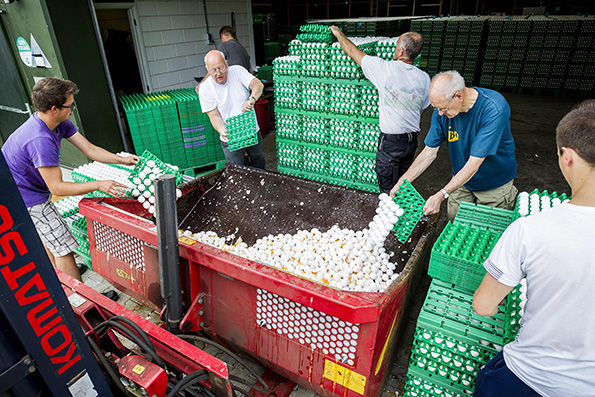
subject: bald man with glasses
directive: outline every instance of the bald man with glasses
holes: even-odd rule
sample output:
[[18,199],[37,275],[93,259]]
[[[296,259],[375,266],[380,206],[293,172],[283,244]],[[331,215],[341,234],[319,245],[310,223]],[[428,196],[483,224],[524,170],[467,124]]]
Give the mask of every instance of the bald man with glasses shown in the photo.
[[246,165],[246,153],[250,167],[265,169],[265,158],[260,131],[257,122],[258,138],[258,143],[246,148],[230,151],[227,134],[226,120],[243,112],[247,112],[253,109],[256,102],[261,95],[264,87],[260,81],[240,65],[229,66],[223,53],[217,50],[211,50],[205,57],[205,64],[208,75],[196,88],[203,113],[207,114],[211,123],[220,136],[221,143],[227,162],[240,165]]
[[510,122],[510,107],[502,95],[495,91],[478,87],[466,87],[463,77],[456,71],[449,71],[435,75],[430,86],[430,101],[434,109],[430,128],[424,142],[426,146],[415,159],[407,172],[403,174],[391,191],[391,196],[395,195],[404,179],[413,181],[425,171],[435,159],[441,144],[447,142],[452,165],[453,178],[440,191],[429,197],[424,207],[425,214],[429,215],[439,212],[442,201],[448,199],[447,211],[449,220],[453,220],[461,202],[465,201],[499,208],[512,209],[518,192],[513,184],[517,169],[514,140],[511,133]]

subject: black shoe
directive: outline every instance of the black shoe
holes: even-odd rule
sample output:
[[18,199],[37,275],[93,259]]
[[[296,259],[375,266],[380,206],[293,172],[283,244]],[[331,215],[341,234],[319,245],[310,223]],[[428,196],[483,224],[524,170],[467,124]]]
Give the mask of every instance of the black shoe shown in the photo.
[[87,270],[88,269],[86,265],[82,263],[77,263],[76,265],[78,270],[80,274],[80,275],[84,274]]
[[118,300],[119,295],[116,291],[112,290],[104,292],[101,294],[114,302]]

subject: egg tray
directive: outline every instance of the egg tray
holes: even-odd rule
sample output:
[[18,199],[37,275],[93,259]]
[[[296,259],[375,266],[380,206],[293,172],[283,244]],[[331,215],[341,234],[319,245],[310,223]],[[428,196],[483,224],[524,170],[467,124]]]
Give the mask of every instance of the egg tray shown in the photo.
[[502,233],[482,229],[474,226],[455,223],[448,223],[432,248],[428,270],[430,276],[466,289],[473,291],[479,286],[486,272],[483,265]]
[[244,112],[226,119],[226,125],[228,136],[228,148],[231,152],[258,144],[258,134],[256,120],[255,110],[253,109],[248,112]]
[[438,363],[423,356],[419,356],[414,352],[412,351],[409,368],[413,367],[426,373],[428,377],[432,376],[433,380],[440,379],[446,382],[450,383],[450,389],[458,390],[472,389],[474,387],[478,371],[481,366],[477,367],[473,366],[473,371],[462,371],[454,367]]
[[504,338],[507,343],[514,340],[520,329],[520,324],[522,317],[520,312],[521,306],[521,292],[520,288],[521,286],[519,283],[507,296],[505,302],[505,319]]
[[[554,191],[550,193],[546,190],[540,192],[537,188],[532,191],[528,193],[530,197],[533,194],[538,194],[541,200],[541,197],[548,196],[552,199],[554,198],[558,198],[562,201],[572,198],[565,193],[559,194]],[[517,219],[523,217],[519,213],[519,204],[520,192],[517,198],[513,212],[513,221]],[[540,203],[540,212],[545,208],[541,208],[541,202]],[[550,208],[552,207],[547,207]]]
[[404,210],[404,214],[400,217],[393,230],[398,239],[401,243],[405,243],[410,236],[413,230],[419,221],[424,215],[423,208],[425,204],[425,200],[423,198],[411,184],[408,180],[404,180],[396,194],[393,200]]
[[470,225],[484,229],[502,233],[512,222],[513,216],[513,211],[499,208],[492,208],[488,206],[463,201],[460,205],[454,220],[455,223],[463,225]]
[[305,42],[321,42],[332,43],[337,41],[336,37],[333,35],[328,26],[324,25],[316,24],[308,24],[300,26],[300,33],[296,37],[296,39]]
[[86,224],[86,217],[77,214],[72,222],[69,227],[72,234],[80,246],[74,251],[83,255],[90,257],[90,249],[88,236]]
[[[472,292],[466,291],[456,287],[452,284],[433,279],[418,318],[417,327],[427,329],[456,339],[469,345],[480,346],[491,349],[496,353],[495,347],[491,347],[491,345],[503,346],[504,344],[503,335],[505,323],[505,316],[504,307],[499,306],[497,313],[491,317],[483,317],[475,313],[472,306],[473,296]],[[485,347],[486,343],[492,344]]]
[[129,178],[128,178],[130,182],[133,182],[134,178],[138,177],[139,173],[145,168],[147,162],[151,160],[155,162],[155,166],[159,168],[162,173],[165,174],[174,175],[176,180],[176,185],[180,184],[184,182],[182,174],[174,169],[171,165],[164,162],[150,152],[145,150],[139,158],[139,159],[133,170],[131,172]]
[[407,379],[402,396],[413,397],[439,397],[437,396],[467,397],[473,393],[474,383],[466,387],[454,382],[445,379],[423,368],[410,364],[407,373]]
[[[490,358],[497,354],[496,350],[489,346],[470,344],[460,341],[455,335],[445,335],[439,332],[435,332],[421,327],[416,327],[416,331],[414,335],[414,345],[420,347],[419,353],[424,354],[430,358],[441,360],[441,358],[436,358],[433,353],[432,348],[438,351],[445,353],[447,357],[457,358],[462,363],[471,360],[484,365]],[[422,348],[429,346],[429,353],[422,350]]]

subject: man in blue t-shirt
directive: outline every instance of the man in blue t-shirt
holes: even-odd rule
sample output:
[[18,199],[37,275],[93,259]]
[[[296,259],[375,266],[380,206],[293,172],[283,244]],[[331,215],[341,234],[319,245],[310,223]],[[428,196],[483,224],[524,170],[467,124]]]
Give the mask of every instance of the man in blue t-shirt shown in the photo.
[[517,169],[514,141],[510,130],[510,107],[502,95],[492,90],[476,87],[466,87],[463,77],[456,71],[448,71],[434,76],[430,89],[430,101],[435,109],[432,118],[430,129],[425,140],[426,147],[416,158],[410,168],[400,179],[391,191],[391,197],[395,194],[404,179],[412,181],[424,172],[435,159],[442,142],[447,141],[452,165],[453,178],[440,191],[428,198],[424,208],[426,215],[439,212],[442,201],[448,198],[448,219],[453,220],[462,200],[500,208],[512,209],[518,191],[513,184]]

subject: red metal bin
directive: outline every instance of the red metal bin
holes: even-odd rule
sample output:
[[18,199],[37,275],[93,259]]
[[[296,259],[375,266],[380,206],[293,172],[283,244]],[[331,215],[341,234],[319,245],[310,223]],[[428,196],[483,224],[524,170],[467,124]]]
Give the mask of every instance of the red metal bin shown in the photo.
[[[180,254],[186,309],[195,302],[185,320],[192,321],[192,330],[201,328],[250,355],[279,374],[322,395],[373,396],[381,394],[386,368],[390,363],[408,302],[431,247],[431,237],[438,217],[422,219],[408,243],[399,248],[410,253],[399,278],[382,293],[347,292],[334,289],[186,238],[180,238]],[[160,294],[156,226],[142,217],[142,206],[117,199],[85,199],[80,204],[80,212],[87,217],[93,269],[115,282],[122,288],[155,307],[162,305]],[[375,195],[351,191],[364,201],[376,202]],[[346,189],[327,185],[325,193]],[[270,174],[275,181],[292,177]],[[310,181],[298,180],[303,190]],[[126,241],[127,249],[123,249],[121,241]]]

